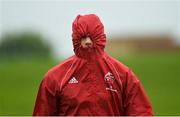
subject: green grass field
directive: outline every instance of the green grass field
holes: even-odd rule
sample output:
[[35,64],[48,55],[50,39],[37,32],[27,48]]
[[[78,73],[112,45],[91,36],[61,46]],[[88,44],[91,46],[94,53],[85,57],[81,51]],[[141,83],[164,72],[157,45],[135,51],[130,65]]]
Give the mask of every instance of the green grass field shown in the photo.
[[136,55],[122,58],[118,59],[130,67],[135,73],[143,85],[145,89],[153,107],[154,114],[157,115],[180,115],[180,54],[176,53],[167,53],[169,54],[161,53],[156,53],[156,54]]
[[4,59],[0,61],[0,110],[0,115],[31,115],[35,100],[38,87],[41,80],[45,72],[51,67],[55,64],[55,62],[51,60],[47,59],[48,60],[38,59],[24,59],[14,60],[8,59],[10,60],[4,60]]
[[[159,54],[137,55],[133,55],[124,57],[120,57],[119,60],[131,68],[140,80],[144,87],[152,104],[155,115],[180,115],[180,58],[180,54],[174,53],[167,54]],[[34,103],[39,85],[39,84],[45,72],[46,73],[48,69],[58,63],[54,61],[49,59],[44,60],[42,59],[37,59],[0,59],[0,115],[31,115],[33,110]]]

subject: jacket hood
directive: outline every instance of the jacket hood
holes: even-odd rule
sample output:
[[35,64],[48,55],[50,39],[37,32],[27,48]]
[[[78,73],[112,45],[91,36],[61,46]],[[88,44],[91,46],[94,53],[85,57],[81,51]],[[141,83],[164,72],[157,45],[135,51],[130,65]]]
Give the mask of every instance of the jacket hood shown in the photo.
[[[104,33],[104,27],[98,16],[97,16],[94,14],[89,14],[87,15],[78,15],[75,19],[72,26],[72,38],[74,50],[75,55],[81,58],[92,60],[93,58],[96,59],[100,57],[104,54],[104,50],[106,42],[106,35]],[[93,43],[93,46],[90,48],[83,48],[81,44],[81,39],[89,36]]]

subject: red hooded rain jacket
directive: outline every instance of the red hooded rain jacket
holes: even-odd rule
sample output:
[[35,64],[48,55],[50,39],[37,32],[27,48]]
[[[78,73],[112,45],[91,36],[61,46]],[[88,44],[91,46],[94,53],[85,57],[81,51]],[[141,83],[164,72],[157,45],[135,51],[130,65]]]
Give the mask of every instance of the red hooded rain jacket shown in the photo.
[[[67,59],[65,61],[49,70],[46,74],[40,85],[34,109],[33,115],[92,115],[110,115],[131,115],[135,116],[140,115],[152,115],[152,109],[147,97],[140,82],[129,68],[113,58],[106,54],[104,51],[106,41],[106,37],[104,33],[104,27],[100,20],[97,16],[93,14],[87,15],[78,15],[73,23],[72,30],[72,38],[75,55],[74,55]],[[82,37],[90,37],[93,43],[93,47],[86,49],[82,47],[80,42]]]

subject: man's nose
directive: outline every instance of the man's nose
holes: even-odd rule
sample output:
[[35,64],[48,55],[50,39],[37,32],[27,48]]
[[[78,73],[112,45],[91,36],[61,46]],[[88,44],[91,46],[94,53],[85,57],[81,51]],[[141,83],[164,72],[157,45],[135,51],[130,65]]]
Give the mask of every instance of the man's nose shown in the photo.
[[92,44],[92,42],[90,38],[88,36],[85,40],[85,45],[87,46],[91,46]]
[[85,37],[87,38],[82,38],[81,40],[81,44],[84,48],[91,47],[92,47],[93,43],[91,39],[89,38],[91,37]]

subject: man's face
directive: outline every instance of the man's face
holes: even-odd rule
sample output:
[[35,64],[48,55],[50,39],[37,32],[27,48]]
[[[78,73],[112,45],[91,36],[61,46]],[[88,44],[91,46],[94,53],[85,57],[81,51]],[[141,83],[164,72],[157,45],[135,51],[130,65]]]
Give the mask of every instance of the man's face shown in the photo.
[[82,38],[81,40],[81,44],[83,47],[84,48],[88,48],[93,46],[93,43],[91,39],[89,38],[91,37],[85,37],[87,38]]

